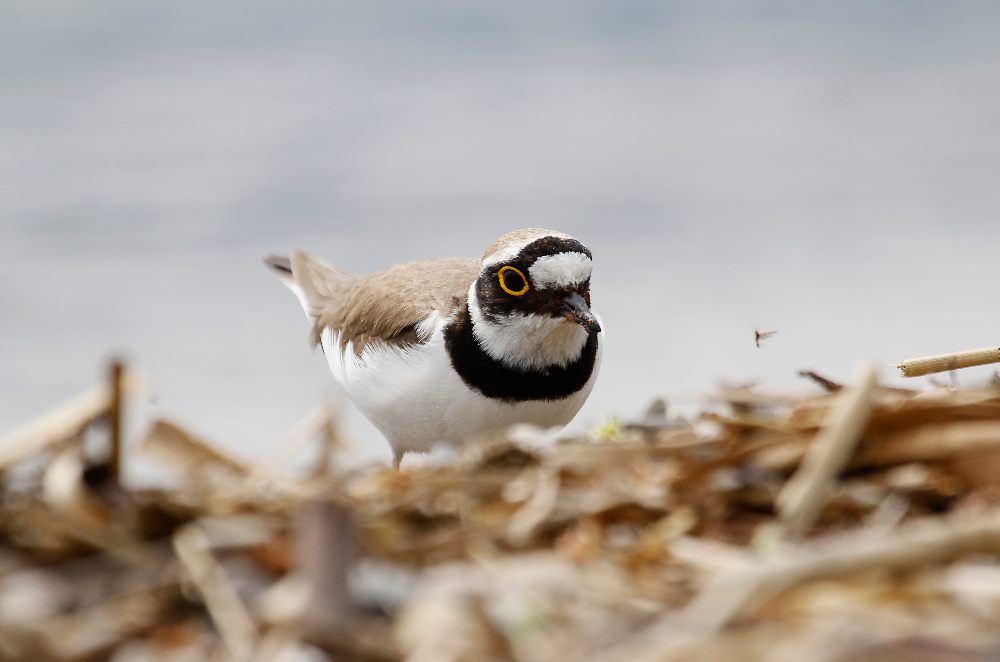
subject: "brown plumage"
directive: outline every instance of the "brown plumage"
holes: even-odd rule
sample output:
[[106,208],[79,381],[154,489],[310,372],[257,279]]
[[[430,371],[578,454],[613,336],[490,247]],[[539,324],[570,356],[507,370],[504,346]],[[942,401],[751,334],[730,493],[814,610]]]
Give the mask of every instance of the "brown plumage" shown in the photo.
[[[472,258],[445,258],[406,263],[361,277],[340,270],[305,252],[292,250],[289,260],[292,280],[303,292],[313,320],[312,341],[317,346],[323,331],[328,328],[339,334],[342,348],[352,341],[355,354],[360,356],[365,346],[374,342],[402,345],[420,342],[415,327],[436,309],[447,315],[465,300],[469,287],[479,274],[480,262]],[[268,263],[279,270],[273,258]]]
[[[355,353],[360,356],[365,346],[375,341],[395,345],[405,345],[421,341],[415,327],[436,309],[448,315],[465,301],[470,286],[480,273],[481,261],[473,258],[444,258],[405,263],[362,277],[341,270],[304,251],[293,250],[287,258],[280,256],[265,256],[264,261],[287,283],[297,285],[304,295],[309,316],[314,321],[311,337],[314,346],[319,345],[323,330],[328,328],[340,334],[339,341],[343,349],[351,341]],[[571,238],[563,233],[539,228],[526,228],[505,234],[490,245],[483,257],[483,261],[513,245],[535,238],[550,236]]]

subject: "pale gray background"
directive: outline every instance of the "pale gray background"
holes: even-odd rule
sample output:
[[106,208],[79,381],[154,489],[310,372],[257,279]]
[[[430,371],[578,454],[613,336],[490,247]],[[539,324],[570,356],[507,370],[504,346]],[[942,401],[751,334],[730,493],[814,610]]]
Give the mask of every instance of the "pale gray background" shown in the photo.
[[[496,236],[523,226],[545,226],[572,233],[590,246],[597,260],[593,298],[608,331],[601,380],[577,424],[639,413],[657,393],[682,403],[719,382],[757,380],[772,388],[810,388],[794,375],[802,367],[847,380],[860,359],[877,360],[887,381],[902,382],[888,365],[907,357],[1000,343],[997,251],[1000,223],[1000,2],[777,2],[496,1],[357,2],[154,0],[5,0],[0,5],[0,435],[95,381],[108,354],[122,351],[149,374],[157,401],[150,412],[165,412],[248,457],[263,454],[334,384],[321,357],[307,350],[305,321],[293,298],[259,264],[261,253],[302,247],[358,273],[417,258],[480,254]],[[377,434],[353,411],[346,424],[365,452],[389,458]],[[761,351],[753,346],[753,327],[781,330]],[[984,382],[991,369],[961,373],[965,385]]]

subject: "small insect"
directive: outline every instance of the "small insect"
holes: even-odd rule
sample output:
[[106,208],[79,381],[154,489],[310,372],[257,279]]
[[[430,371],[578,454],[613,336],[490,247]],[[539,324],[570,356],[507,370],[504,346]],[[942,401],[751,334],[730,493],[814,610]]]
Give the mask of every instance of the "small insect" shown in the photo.
[[755,329],[755,343],[757,348],[761,348],[761,341],[769,338],[773,336],[778,332],[778,330],[761,332],[761,331]]

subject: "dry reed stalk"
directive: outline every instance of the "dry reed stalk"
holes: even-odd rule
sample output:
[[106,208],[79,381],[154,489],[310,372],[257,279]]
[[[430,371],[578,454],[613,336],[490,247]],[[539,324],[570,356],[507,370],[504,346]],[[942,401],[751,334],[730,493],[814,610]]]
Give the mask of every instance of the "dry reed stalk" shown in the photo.
[[174,424],[163,420],[157,420],[141,444],[142,451],[182,470],[187,475],[194,475],[199,471],[212,466],[218,467],[235,477],[242,478],[248,475],[250,471],[249,466],[201,440]]
[[225,570],[211,554],[208,537],[197,523],[190,523],[174,532],[173,544],[176,555],[187,571],[194,585],[202,597],[204,603],[231,655],[238,660],[248,660],[257,646],[258,638],[256,626],[227,577]]
[[75,661],[109,659],[111,651],[120,643],[135,635],[141,635],[166,617],[178,595],[178,586],[171,584],[115,596],[109,600],[95,605],[86,605],[75,611],[39,621],[32,620],[24,623],[0,626],[0,660]]
[[808,447],[796,473],[787,481],[776,499],[776,508],[788,535],[795,537],[803,534],[812,526],[822,509],[830,490],[831,483],[847,465],[867,425],[873,409],[872,395],[877,382],[877,374],[871,363],[865,363],[859,369],[855,384],[840,391],[827,414],[825,424]]
[[[0,440],[0,471],[24,458],[76,435],[96,419],[109,413],[112,409],[116,389],[107,383],[90,389],[17,429]],[[118,378],[120,396],[141,390],[141,380],[131,373],[126,372]]]
[[123,383],[124,367],[122,361],[116,360],[110,365],[109,378],[110,401],[109,406],[110,450],[108,460],[108,473],[111,481],[115,486],[120,485],[121,469],[122,424],[124,404]]
[[524,545],[531,537],[542,523],[549,517],[556,505],[560,487],[559,473],[553,466],[542,466],[534,473],[536,477],[533,494],[515,514],[508,520],[506,535],[508,541],[514,545]]
[[793,547],[765,557],[758,564],[719,574],[685,610],[685,621],[698,629],[714,631],[728,624],[752,598],[758,602],[802,583],[841,576],[856,572],[878,568],[901,569],[939,562],[969,553],[995,550],[1000,542],[1000,512],[993,510],[979,515],[936,520],[917,521],[879,534],[871,530],[863,529],[829,538],[816,543]]
[[904,360],[895,366],[900,369],[903,377],[913,377],[1000,362],[1000,347],[994,347]]
[[680,613],[670,612],[630,638],[581,658],[587,662],[647,659],[663,660],[690,659],[683,654],[699,642],[708,641],[748,609],[800,584],[876,569],[905,569],[940,563],[970,553],[995,551],[1000,543],[1000,512],[993,510],[978,515],[919,521],[881,532],[864,529],[828,538],[819,542],[787,547],[776,553],[762,557],[755,563],[738,562],[718,573]]
[[961,421],[941,423],[931,423],[893,432],[874,435],[871,439],[873,443],[858,455],[858,464],[862,466],[879,466],[948,459],[965,454],[979,451],[1000,449],[1000,421],[993,420]]
[[291,459],[309,444],[318,440],[320,445],[320,454],[314,472],[321,475],[329,471],[332,458],[336,451],[345,446],[337,431],[337,425],[342,405],[340,398],[331,397],[322,401],[310,411],[294,426],[277,445],[277,450],[270,455],[251,466],[248,479],[258,485],[278,481]]

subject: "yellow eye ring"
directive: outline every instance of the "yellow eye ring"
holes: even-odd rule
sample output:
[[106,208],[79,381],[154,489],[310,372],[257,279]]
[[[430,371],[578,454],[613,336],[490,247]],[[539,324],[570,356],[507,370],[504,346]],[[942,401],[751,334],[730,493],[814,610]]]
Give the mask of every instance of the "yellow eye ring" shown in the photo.
[[[498,273],[498,279],[502,289],[509,294],[516,296],[520,296],[526,293],[529,289],[529,285],[527,279],[521,271],[511,266],[503,266]],[[512,271],[520,277],[523,283],[523,287],[519,290],[512,290],[506,284],[504,275],[508,270]]]

